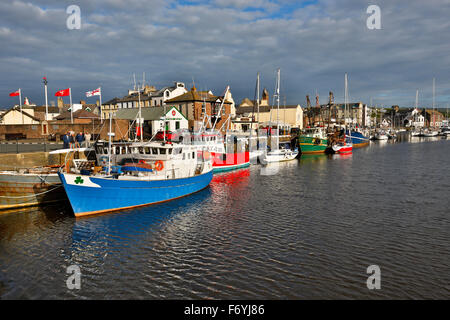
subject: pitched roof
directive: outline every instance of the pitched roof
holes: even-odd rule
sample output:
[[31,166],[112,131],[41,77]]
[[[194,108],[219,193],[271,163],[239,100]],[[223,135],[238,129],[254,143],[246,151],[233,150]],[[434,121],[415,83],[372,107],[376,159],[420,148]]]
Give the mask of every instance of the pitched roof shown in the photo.
[[[48,112],[51,113],[59,113],[60,111],[58,107],[54,106],[48,106]],[[35,107],[34,108],[35,112],[46,112],[46,106],[37,106]]]
[[[214,102],[218,99],[223,99],[223,97],[216,96],[209,93],[210,92],[202,91],[197,91],[195,87],[194,86],[191,90],[181,95],[168,100],[166,100],[166,104],[168,104],[176,102],[192,102],[197,101],[204,102],[202,101],[209,102]],[[224,103],[230,104],[232,103],[225,99]]]
[[[16,111],[20,113],[21,111],[19,108],[20,107],[12,107],[12,108],[3,113],[0,117],[0,119],[4,118],[5,115],[12,111]],[[22,111],[23,115],[24,115],[34,120],[39,122],[40,120],[40,119],[34,116],[33,116],[26,112],[22,109]]]
[[98,119],[101,117],[99,116],[86,110],[81,109],[74,112],[73,113],[71,117],[71,111],[67,111],[61,114],[54,119],[60,120],[64,120],[71,119],[72,116],[75,120],[75,118],[83,119],[90,119],[95,118],[93,119]]
[[[159,120],[164,114],[164,109],[166,109],[166,113],[169,109],[168,107],[159,106],[157,107],[147,107],[141,108],[141,114],[143,119],[144,117],[144,120]],[[115,117],[118,119],[122,119],[133,120],[137,118],[139,110],[139,108],[124,108],[122,109],[118,109]]]
[[[255,113],[258,111],[256,106],[241,106],[243,107],[238,107],[236,110],[236,114]],[[268,112],[272,109],[273,110],[277,110],[277,106],[260,106],[259,108],[259,112]],[[294,109],[300,106],[301,105],[288,105],[284,106],[280,106],[279,110],[280,110],[281,113],[283,109]]]

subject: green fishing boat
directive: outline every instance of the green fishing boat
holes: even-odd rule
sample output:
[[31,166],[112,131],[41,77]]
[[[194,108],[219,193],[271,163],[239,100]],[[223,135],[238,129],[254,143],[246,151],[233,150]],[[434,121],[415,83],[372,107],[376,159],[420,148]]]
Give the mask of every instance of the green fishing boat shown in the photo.
[[316,154],[325,153],[328,146],[328,140],[326,136],[323,132],[321,128],[307,128],[304,134],[299,135],[299,143],[302,154]]

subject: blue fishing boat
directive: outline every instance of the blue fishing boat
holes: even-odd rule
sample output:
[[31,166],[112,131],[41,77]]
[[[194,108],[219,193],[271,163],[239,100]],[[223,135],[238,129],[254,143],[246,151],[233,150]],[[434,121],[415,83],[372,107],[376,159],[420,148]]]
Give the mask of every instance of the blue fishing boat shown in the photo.
[[72,164],[66,164],[66,170],[58,173],[75,215],[77,217],[126,209],[163,202],[183,197],[201,190],[207,187],[212,179],[213,171],[212,163],[209,152],[204,151],[195,146],[166,144],[151,142],[146,146],[153,150],[153,160],[141,161],[134,163],[127,163],[122,166],[96,166],[87,161],[83,163],[79,161]]
[[351,137],[351,142],[353,146],[353,148],[363,147],[369,145],[370,141],[369,137],[366,136],[361,132],[357,130],[351,130],[351,134],[347,128],[346,133],[346,135],[349,140]]

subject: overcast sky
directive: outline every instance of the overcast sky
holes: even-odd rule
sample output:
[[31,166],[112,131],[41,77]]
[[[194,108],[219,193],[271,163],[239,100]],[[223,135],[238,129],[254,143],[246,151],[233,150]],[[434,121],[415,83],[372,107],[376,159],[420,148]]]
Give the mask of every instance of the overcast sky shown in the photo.
[[[124,95],[133,84],[133,72],[140,83],[144,71],[146,83],[160,88],[182,80],[189,89],[194,81],[197,88],[222,94],[228,84],[237,103],[246,97],[253,99],[257,72],[261,72],[261,86],[267,88],[272,96],[275,87],[276,69],[281,68],[281,103],[305,105],[305,95],[320,94],[320,103],[326,103],[329,90],[334,91],[337,103],[343,100],[345,71],[349,74],[349,100],[369,103],[373,97],[373,104],[388,106],[395,104],[405,107],[413,106],[418,88],[420,105],[432,106],[432,78],[436,77],[436,107],[446,107],[450,99],[450,0],[407,0],[403,1],[327,0],[194,0],[190,1],[160,0],[116,0],[84,1],[39,0],[35,1],[0,1],[0,69],[2,75],[0,89],[0,109],[8,108],[17,103],[18,99],[7,94],[22,87],[23,96],[38,104],[45,104],[42,76],[47,76],[49,83],[49,101],[56,100],[54,93],[58,90],[72,87],[74,103],[84,98],[85,92],[101,86],[103,91],[103,101]],[[370,14],[366,13],[368,5],[378,5],[381,10],[381,30],[368,30],[366,21]],[[67,6],[77,4],[81,11],[81,29],[67,29]],[[95,103],[95,98],[88,98],[88,102]]]

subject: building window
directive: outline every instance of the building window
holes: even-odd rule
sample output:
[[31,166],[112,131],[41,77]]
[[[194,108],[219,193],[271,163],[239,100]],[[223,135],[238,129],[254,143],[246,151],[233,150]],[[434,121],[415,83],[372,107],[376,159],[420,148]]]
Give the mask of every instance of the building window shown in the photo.
[[175,124],[175,130],[181,129],[180,128],[180,121],[176,121]]

